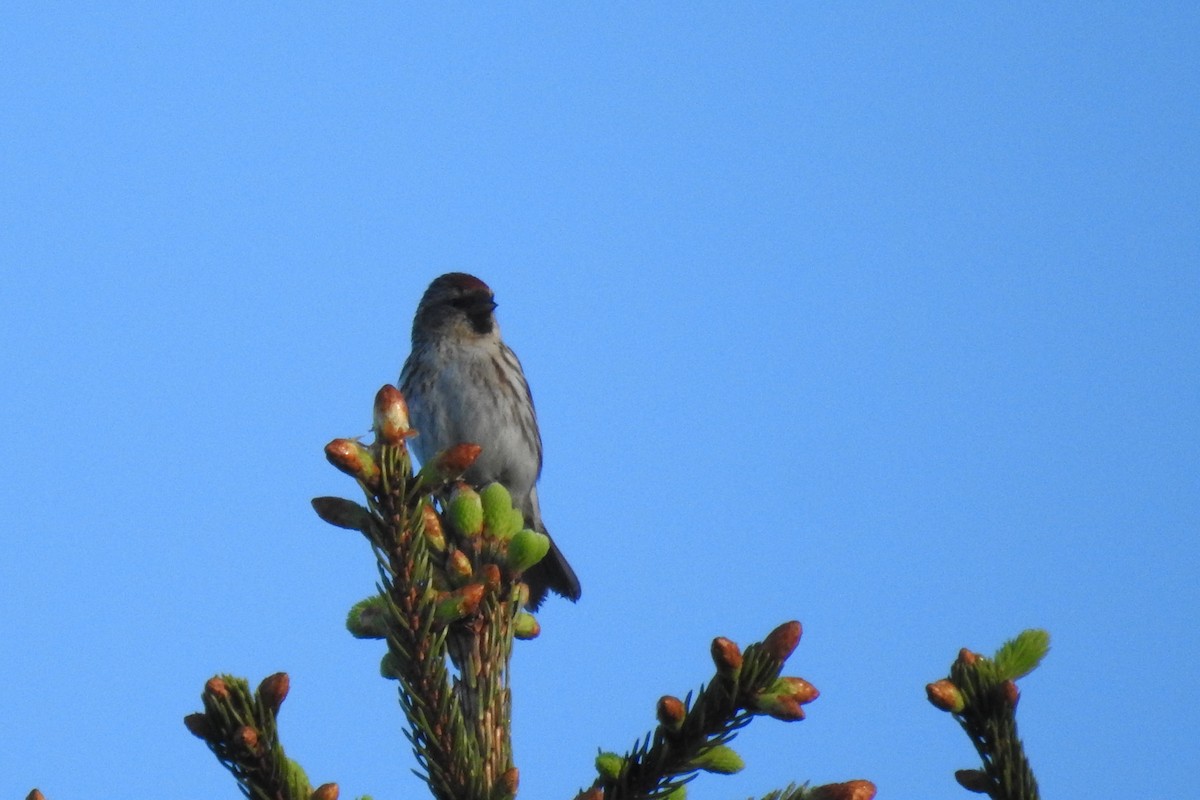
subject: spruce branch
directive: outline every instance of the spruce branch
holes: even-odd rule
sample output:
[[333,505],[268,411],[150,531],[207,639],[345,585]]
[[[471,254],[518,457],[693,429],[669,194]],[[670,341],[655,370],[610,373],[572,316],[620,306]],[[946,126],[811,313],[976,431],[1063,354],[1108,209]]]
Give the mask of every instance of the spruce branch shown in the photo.
[[[412,435],[402,394],[387,385],[375,397],[373,443],[337,438],[325,447],[326,459],[356,480],[366,504],[335,497],[314,498],[314,511],[331,525],[360,532],[370,544],[379,576],[375,593],[351,608],[346,626],[357,638],[385,640],[387,649],[379,669],[385,677],[399,681],[398,693],[419,774],[438,800],[511,800],[517,793],[519,773],[512,763],[510,665],[513,640],[536,638],[540,625],[526,609],[530,591],[520,578],[546,555],[550,546],[547,535],[524,527],[524,517],[503,485],[472,486],[460,480],[480,455],[480,446],[465,442],[441,452],[415,475],[406,442]],[[598,800],[684,797],[686,784],[703,771],[730,775],[745,766],[728,742],[757,715],[796,722],[819,693],[804,679],[780,674],[802,635],[799,621],[785,623],[742,652],[734,642],[719,636],[711,645],[715,677],[684,699],[665,695],[657,703],[658,726],[623,756],[602,752],[596,760],[598,778],[580,797]],[[300,766],[286,757],[277,737],[275,717],[287,692],[287,675],[268,677],[253,695],[245,680],[226,675],[210,679],[202,696],[205,710],[184,718],[188,729],[204,740],[253,800],[337,800],[336,783],[313,789]],[[767,795],[766,800],[870,800],[876,792],[872,783],[860,780],[813,787],[795,786]],[[1015,648],[1004,657],[1012,664],[1028,662],[1028,648]]]
[[[741,757],[727,745],[755,716],[766,715],[785,721],[797,721],[805,718],[802,706],[818,698],[818,690],[802,678],[780,676],[781,669],[799,642],[802,630],[798,620],[780,625],[761,642],[749,645],[744,653],[730,640],[720,636],[712,641],[711,655],[717,670],[712,680],[682,701],[672,696],[664,696],[657,703],[658,726],[623,756],[604,751],[595,759],[598,776],[590,788],[580,793],[580,800],[630,800],[645,798],[669,798],[679,800],[685,795],[685,786],[702,771],[729,775],[744,767]],[[789,787],[787,798],[823,797],[827,800],[866,800],[874,795],[874,786],[865,781],[856,781],[858,794],[837,793],[813,794],[840,784],[810,790]]]
[[1049,649],[1049,634],[1043,630],[1031,629],[1023,632],[1002,646],[991,660],[963,647],[951,668],[949,677],[927,685],[927,696],[934,706],[953,715],[967,734],[982,761],[982,769],[957,770],[955,776],[960,785],[973,792],[989,795],[994,800],[1038,800],[1039,796],[1036,780],[1017,733],[1015,714],[1020,695],[1015,681],[1035,669]]
[[764,796],[761,800],[872,800],[876,793],[876,787],[870,781],[862,780],[851,781],[822,785],[814,787],[792,784],[784,789],[771,792]]
[[208,680],[201,695],[204,711],[188,715],[184,720],[187,729],[206,743],[220,762],[233,774],[245,796],[254,800],[338,800],[337,784],[325,784],[314,790],[301,766],[286,756],[277,735],[276,717],[289,690],[289,677],[284,673],[276,673],[263,680],[253,693],[245,679],[227,675],[218,675]]
[[549,538],[526,527],[506,488],[494,483],[480,490],[458,481],[480,454],[480,446],[466,442],[447,449],[414,475],[405,440],[412,436],[402,395],[392,386],[382,387],[375,399],[374,445],[341,438],[326,446],[327,459],[356,479],[366,496],[366,507],[341,498],[316,498],[312,503],[319,516],[333,525],[361,531],[372,546],[380,577],[377,594],[354,606],[346,625],[357,638],[385,638],[388,649],[380,671],[400,682],[400,702],[409,724],[406,730],[422,777],[438,800],[503,800],[515,796],[518,780],[510,740],[511,698],[508,674],[513,638],[531,639],[539,632],[535,618],[521,610],[529,595],[520,575],[548,553]]

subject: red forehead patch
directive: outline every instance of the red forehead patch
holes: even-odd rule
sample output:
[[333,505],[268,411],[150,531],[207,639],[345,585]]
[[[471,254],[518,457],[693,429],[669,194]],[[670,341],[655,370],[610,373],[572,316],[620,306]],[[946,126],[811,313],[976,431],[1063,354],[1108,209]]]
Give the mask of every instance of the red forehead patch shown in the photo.
[[438,278],[434,283],[448,285],[463,291],[480,291],[491,294],[490,287],[480,279],[472,275],[464,273],[448,273]]

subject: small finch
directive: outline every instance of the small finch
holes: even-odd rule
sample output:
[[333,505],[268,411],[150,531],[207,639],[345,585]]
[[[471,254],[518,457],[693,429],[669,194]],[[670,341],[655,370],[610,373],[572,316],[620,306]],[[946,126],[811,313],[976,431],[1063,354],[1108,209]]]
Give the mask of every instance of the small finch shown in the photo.
[[[545,534],[535,486],[542,467],[542,445],[531,394],[518,358],[501,339],[492,290],[481,280],[465,273],[448,273],[433,280],[419,303],[412,328],[412,350],[400,374],[400,388],[408,403],[411,420],[419,435],[411,443],[422,464],[450,446],[465,442],[481,445],[482,451],[464,478],[478,487],[497,481],[508,489],[528,526]],[[538,608],[549,590],[576,602],[582,592],[575,573],[551,538],[550,550],[543,560],[523,573],[530,590],[529,608]]]

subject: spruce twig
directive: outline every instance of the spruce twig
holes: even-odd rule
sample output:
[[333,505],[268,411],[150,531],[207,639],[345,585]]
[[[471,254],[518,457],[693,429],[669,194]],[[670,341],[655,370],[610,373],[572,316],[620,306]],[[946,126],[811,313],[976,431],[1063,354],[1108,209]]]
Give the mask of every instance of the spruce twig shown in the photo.
[[438,800],[502,800],[515,796],[518,778],[510,741],[511,696],[508,673],[513,637],[532,638],[538,633],[535,619],[520,610],[529,590],[520,582],[521,572],[545,556],[550,543],[546,535],[524,528],[523,519],[505,488],[495,483],[480,492],[456,480],[469,469],[482,448],[466,442],[439,454],[415,476],[405,442],[411,436],[402,395],[387,385],[377,394],[375,406],[376,443],[368,447],[351,440],[336,440],[325,448],[330,461],[357,479],[366,496],[367,508],[339,498],[317,498],[312,502],[318,514],[333,525],[361,530],[373,547],[380,575],[379,594],[355,606],[347,623],[353,634],[365,638],[386,638],[388,646],[383,671],[400,682],[400,701],[409,723],[407,731],[422,776]]
[[[776,628],[760,643],[751,644],[743,654],[734,642],[721,636],[712,641],[711,654],[717,671],[713,679],[683,701],[668,695],[659,700],[657,710],[659,725],[624,756],[601,752],[596,761],[598,776],[590,788],[578,795],[583,800],[630,800],[645,798],[682,798],[686,785],[701,771],[730,774],[743,768],[742,760],[728,745],[738,731],[759,714],[786,721],[804,720],[803,706],[817,698],[818,690],[802,678],[780,677],[783,665],[798,644],[802,631],[800,623],[793,620]],[[874,786],[859,780],[855,794],[824,794],[827,800],[866,800],[874,795]],[[794,793],[818,790],[788,789]]]
[[337,784],[325,784],[314,791],[303,769],[285,755],[277,734],[276,717],[289,688],[289,679],[285,673],[276,673],[263,680],[253,694],[246,679],[220,674],[206,682],[202,697],[205,710],[185,716],[185,724],[192,733],[206,742],[219,761],[233,774],[244,794],[254,800],[337,800]]
[[[458,481],[479,455],[480,447],[466,442],[441,453],[414,475],[406,443],[411,432],[402,395],[389,385],[376,395],[373,445],[340,438],[325,446],[327,459],[358,482],[367,505],[327,496],[312,501],[319,517],[336,526],[360,531],[370,543],[379,570],[377,593],[353,607],[346,624],[355,637],[387,640],[380,671],[399,682],[399,699],[408,722],[405,732],[416,758],[417,770],[438,800],[512,800],[519,784],[510,741],[511,696],[508,672],[513,639],[537,637],[537,619],[521,609],[529,600],[521,574],[546,555],[550,543],[546,535],[527,528],[504,486],[472,487]],[[685,785],[700,772],[734,773],[744,764],[728,744],[740,729],[760,714],[791,722],[805,718],[802,706],[817,698],[818,691],[804,679],[779,675],[802,635],[799,621],[782,624],[743,654],[735,643],[720,636],[711,643],[716,676],[684,700],[666,695],[658,701],[658,726],[624,756],[602,752],[595,762],[599,776],[582,797],[610,800],[670,797],[681,800]],[[206,711],[185,718],[188,728],[205,741],[253,800],[337,800],[335,783],[312,789],[302,770],[282,753],[274,719],[287,688],[286,674],[268,678],[252,697],[245,680],[223,675],[208,681],[203,697]],[[870,800],[876,792],[872,783],[860,780],[814,787],[792,785],[765,800]]]
[[876,787],[870,781],[862,780],[851,781],[828,784],[812,787],[792,784],[782,790],[776,790],[764,796],[761,800],[872,800],[876,793]]
[[1000,648],[991,660],[964,648],[951,667],[949,677],[926,686],[930,702],[936,707],[952,714],[966,732],[982,762],[982,769],[956,770],[955,779],[968,790],[987,795],[994,800],[1039,800],[1038,786],[1017,731],[1015,713],[1020,694],[1015,681],[1035,668],[1049,649],[1049,635],[1043,630],[1026,630]]

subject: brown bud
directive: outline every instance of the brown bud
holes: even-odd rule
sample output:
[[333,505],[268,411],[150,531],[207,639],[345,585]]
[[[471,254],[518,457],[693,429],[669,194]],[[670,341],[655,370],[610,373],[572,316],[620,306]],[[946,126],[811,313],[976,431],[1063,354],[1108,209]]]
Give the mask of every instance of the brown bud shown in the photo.
[[938,709],[954,714],[961,713],[965,707],[965,699],[960,690],[949,679],[942,679],[927,685],[927,696],[931,704]]
[[230,695],[228,687],[225,681],[219,676],[215,676],[207,681],[205,685],[205,693],[221,699],[228,699]]
[[1001,685],[1001,692],[1006,702],[1011,709],[1015,710],[1018,704],[1020,697],[1020,692],[1018,687],[1014,681],[1010,680],[1006,680]]
[[501,575],[498,565],[490,563],[482,566],[480,573],[484,584],[489,591],[498,592],[500,587]]
[[656,715],[659,722],[665,727],[671,730],[677,730],[685,718],[686,714],[686,709],[683,703],[677,697],[666,695],[659,699],[656,709]]
[[433,549],[438,552],[444,552],[446,548],[445,539],[440,517],[431,505],[427,503],[422,506],[422,516],[425,535]]
[[329,442],[325,448],[325,454],[328,461],[334,466],[343,472],[361,480],[365,483],[373,483],[379,479],[379,468],[369,449],[354,439],[339,438]]
[[449,480],[462,475],[473,465],[482,450],[482,446],[472,443],[462,443],[453,446],[435,456],[433,465],[438,474]]
[[447,571],[453,576],[451,580],[456,583],[464,582],[472,576],[473,572],[473,568],[469,558],[463,551],[455,549],[450,554],[447,565]]
[[800,622],[794,620],[782,624],[773,630],[763,641],[763,647],[770,656],[777,661],[782,663],[792,654],[802,635],[802,627]]
[[853,780],[845,782],[829,784],[814,787],[807,796],[812,800],[872,800],[876,795],[877,789],[872,782],[865,780]]
[[326,496],[312,499],[311,503],[315,511],[323,521],[340,528],[365,532],[369,530],[372,518],[369,511],[357,503],[343,498]]
[[259,735],[257,730],[250,726],[242,726],[236,730],[233,736],[233,741],[245,748],[247,750],[253,752],[257,750],[259,743]]
[[474,613],[480,607],[486,590],[481,583],[475,582],[439,597],[434,612],[434,617],[437,622],[444,625],[448,625]]
[[593,787],[584,790],[577,794],[574,800],[603,800],[604,794],[602,790],[598,787],[593,786]]
[[340,792],[338,784],[334,783],[325,783],[315,789],[310,796],[310,800],[338,800]]
[[759,713],[766,714],[777,720],[789,722],[803,720],[807,716],[800,704],[794,697],[783,695],[768,693],[757,694],[752,701],[752,708]]
[[267,677],[260,684],[258,688],[259,699],[270,709],[272,715],[277,715],[283,702],[287,695],[290,687],[290,680],[288,674],[283,672],[278,672]]
[[711,655],[716,666],[718,673],[726,677],[732,677],[737,675],[742,667],[743,659],[741,652],[736,643],[724,637],[717,637],[711,643]]
[[184,716],[184,722],[185,726],[192,734],[201,739],[207,741],[213,741],[216,737],[216,732],[212,724],[205,713],[198,712]]
[[462,596],[466,614],[471,614],[475,612],[482,602],[485,592],[485,587],[480,583],[475,583],[464,587],[460,591]]
[[990,794],[993,784],[991,780],[984,771],[976,769],[964,769],[955,771],[955,779],[961,786],[969,791],[981,794]]
[[44,795],[38,789],[34,788],[27,794],[26,800],[45,800]]
[[819,692],[817,688],[803,678],[795,677],[780,677],[771,689],[790,697],[798,703],[802,705],[810,703],[819,697]]
[[378,441],[391,445],[399,445],[408,437],[414,435],[410,425],[407,405],[404,396],[396,387],[389,384],[382,387],[376,395],[374,405],[374,428]]
[[500,784],[508,796],[516,796],[519,785],[519,770],[515,767],[511,767],[500,775]]
[[979,654],[973,652],[966,648],[962,648],[959,652],[958,657],[958,661],[965,666],[974,666],[981,657]]

